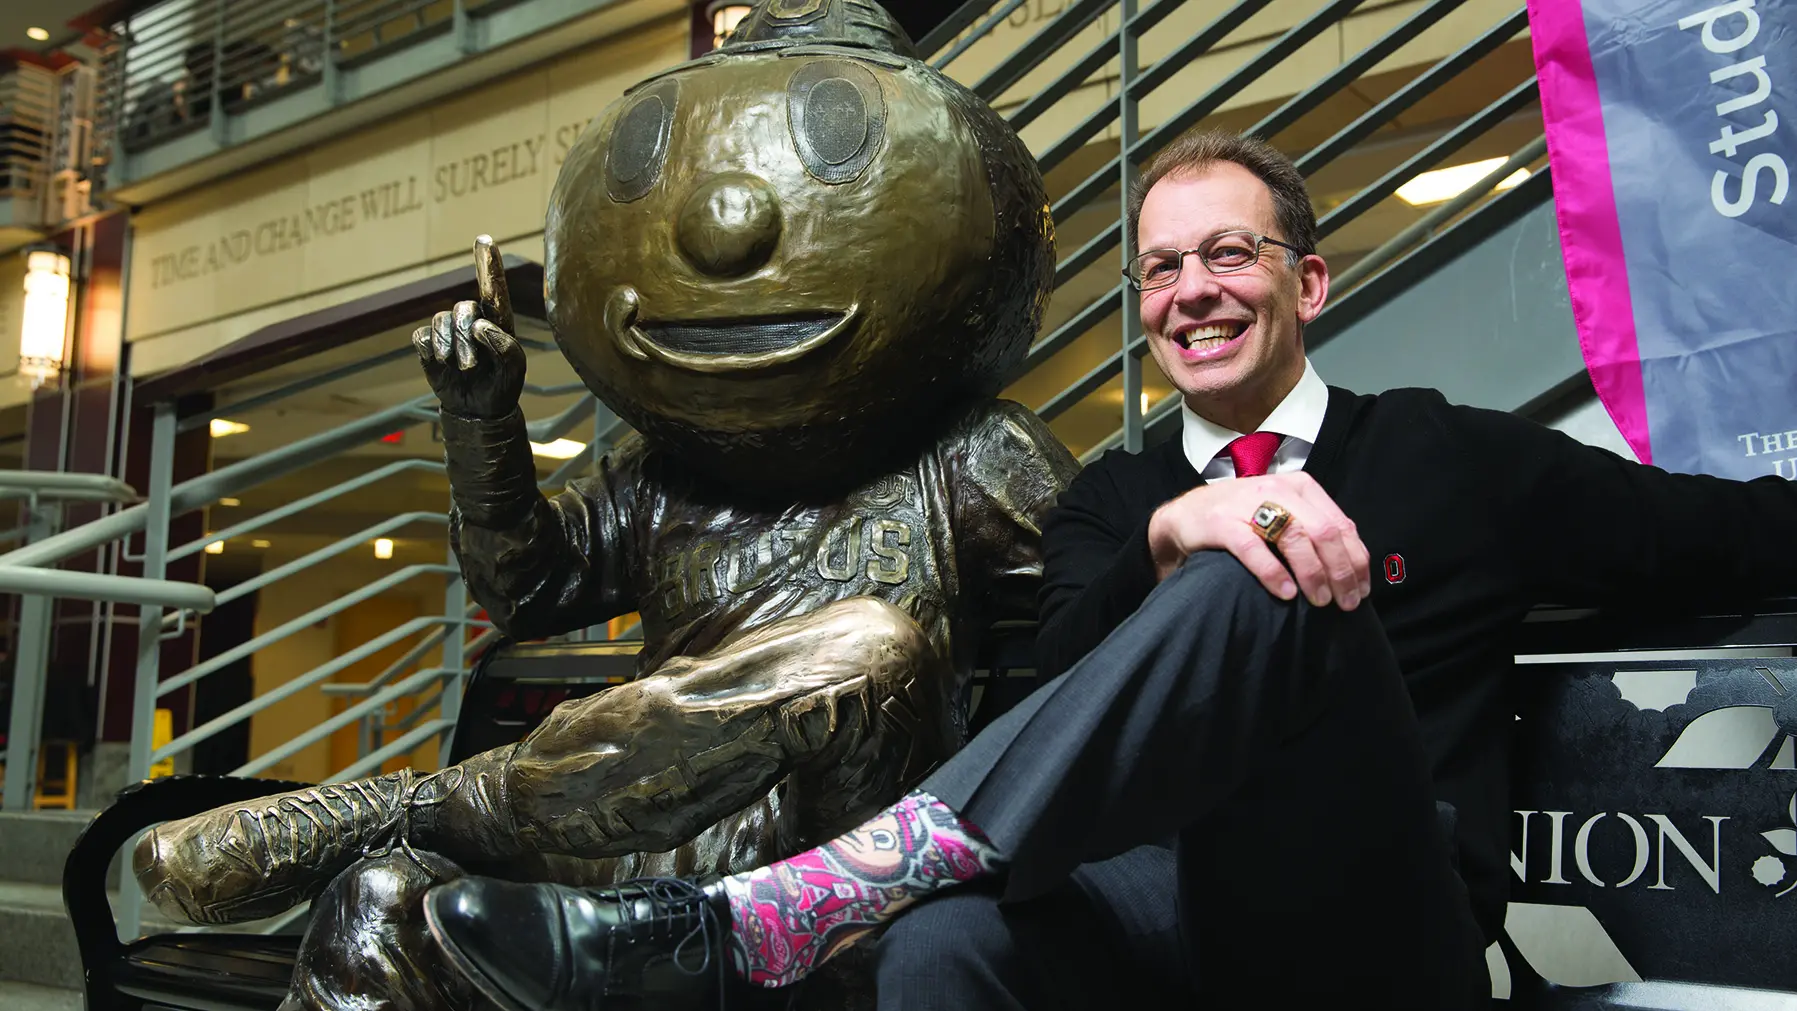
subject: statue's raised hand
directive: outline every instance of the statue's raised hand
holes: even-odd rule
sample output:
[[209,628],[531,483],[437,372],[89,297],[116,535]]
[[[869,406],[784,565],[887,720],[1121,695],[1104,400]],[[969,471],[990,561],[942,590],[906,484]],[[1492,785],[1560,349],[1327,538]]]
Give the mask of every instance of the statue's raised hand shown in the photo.
[[525,350],[512,335],[514,323],[501,257],[491,237],[478,236],[474,246],[479,301],[460,301],[451,310],[437,313],[430,325],[415,330],[412,340],[431,386],[446,411],[463,417],[489,419],[503,418],[517,408],[526,373]]

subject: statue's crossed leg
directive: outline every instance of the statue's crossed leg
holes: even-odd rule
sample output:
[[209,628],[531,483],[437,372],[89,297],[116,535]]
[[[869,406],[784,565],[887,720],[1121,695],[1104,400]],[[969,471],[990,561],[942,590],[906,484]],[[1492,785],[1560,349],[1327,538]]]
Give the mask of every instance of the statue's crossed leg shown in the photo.
[[770,624],[703,656],[675,658],[652,675],[559,707],[525,740],[423,777],[409,771],[279,795],[162,825],[142,840],[133,861],[140,884],[163,911],[198,922],[228,923],[272,915],[331,886],[318,907],[338,909],[352,892],[364,906],[385,894],[405,910],[355,912],[357,926],[329,916],[316,919],[303,945],[300,970],[333,978],[295,983],[296,1006],[330,1008],[345,986],[378,985],[380,974],[344,961],[370,957],[328,933],[335,925],[397,945],[395,958],[435,959],[417,950],[416,897],[426,879],[458,872],[420,855],[417,879],[395,888],[391,861],[415,849],[502,875],[587,883],[646,875],[723,873],[747,869],[830,837],[896,799],[959,744],[953,673],[917,623],[897,607],[871,598],[852,598]]

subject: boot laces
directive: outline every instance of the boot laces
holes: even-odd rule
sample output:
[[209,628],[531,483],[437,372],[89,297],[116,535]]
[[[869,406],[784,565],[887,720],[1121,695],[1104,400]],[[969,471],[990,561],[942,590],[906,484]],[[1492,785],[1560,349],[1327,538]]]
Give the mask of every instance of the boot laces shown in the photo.
[[255,824],[255,831],[248,833],[252,853],[258,842],[266,855],[259,863],[272,875],[288,867],[309,869],[331,861],[353,832],[364,811],[388,823],[375,832],[376,838],[389,838],[399,819],[396,807],[403,807],[406,789],[399,790],[400,804],[395,805],[365,780],[314,787],[295,795],[285,796],[259,809],[247,808],[240,811]]
[[[725,992],[725,959],[720,951],[728,935],[710,898],[701,887],[685,880],[673,878],[644,878],[591,891],[596,898],[616,904],[622,921],[621,930],[630,940],[679,937],[672,954],[672,962],[677,971],[690,976],[698,976],[716,967],[719,1007],[722,1011]],[[689,945],[698,947],[698,963],[693,965]]]

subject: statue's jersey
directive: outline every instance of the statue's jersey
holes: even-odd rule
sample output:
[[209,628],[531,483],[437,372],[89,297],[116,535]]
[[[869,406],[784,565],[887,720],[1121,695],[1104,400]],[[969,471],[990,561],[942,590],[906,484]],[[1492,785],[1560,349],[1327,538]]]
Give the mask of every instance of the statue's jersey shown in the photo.
[[496,531],[457,523],[458,551],[471,592],[501,627],[517,638],[542,637],[593,624],[633,610],[641,613],[646,638],[639,668],[650,672],[672,656],[704,653],[757,627],[849,597],[870,596],[888,601],[913,616],[959,672],[969,670],[971,635],[996,619],[1033,616],[1041,569],[1039,543],[1042,519],[1078,466],[1038,417],[1016,403],[994,401],[976,408],[905,467],[869,481],[838,501],[754,507],[724,501],[637,441],[606,458],[598,476],[575,482],[512,530]]

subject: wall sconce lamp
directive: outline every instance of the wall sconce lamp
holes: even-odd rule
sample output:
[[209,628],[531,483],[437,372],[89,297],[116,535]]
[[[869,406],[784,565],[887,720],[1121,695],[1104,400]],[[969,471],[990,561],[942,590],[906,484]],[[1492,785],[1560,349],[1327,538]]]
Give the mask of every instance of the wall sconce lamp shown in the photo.
[[713,30],[713,48],[721,47],[731,36],[739,24],[751,10],[751,4],[721,0],[714,0],[706,6],[707,14]]
[[34,389],[60,376],[64,366],[70,293],[70,259],[55,249],[36,248],[27,250],[22,319],[19,337],[19,373],[30,377]]

